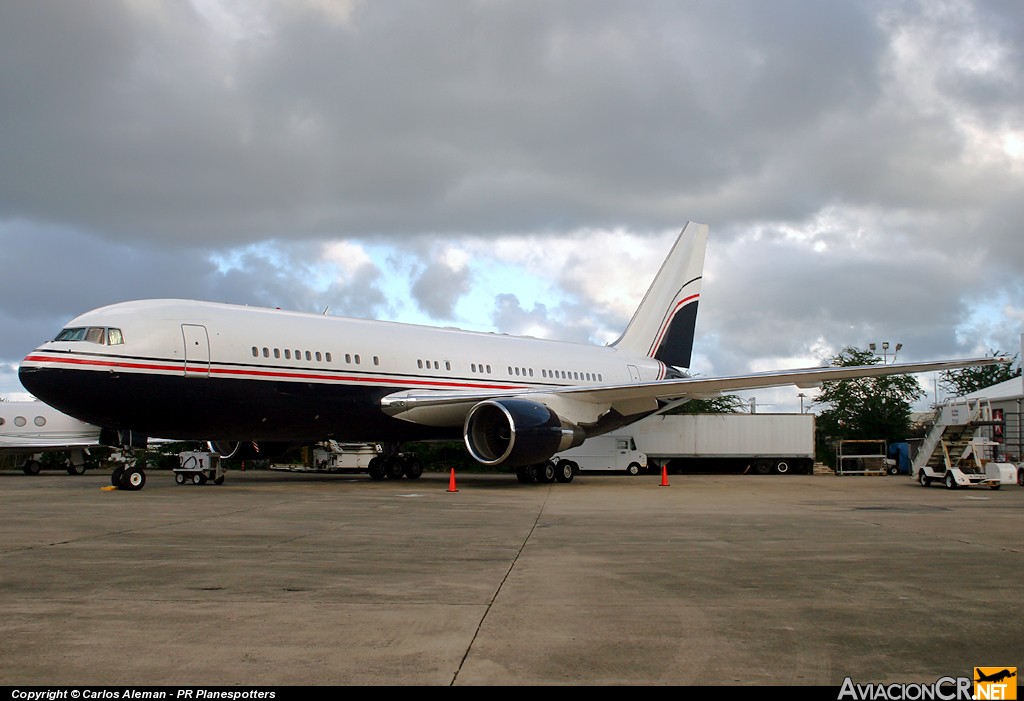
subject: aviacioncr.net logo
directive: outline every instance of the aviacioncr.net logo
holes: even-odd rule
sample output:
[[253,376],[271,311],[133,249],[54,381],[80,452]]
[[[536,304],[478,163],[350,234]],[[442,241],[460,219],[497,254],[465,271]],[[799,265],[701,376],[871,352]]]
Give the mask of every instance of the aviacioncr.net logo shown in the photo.
[[1013,701],[1017,699],[1017,667],[974,667],[974,691],[973,698],[978,701],[996,700],[1001,701]]

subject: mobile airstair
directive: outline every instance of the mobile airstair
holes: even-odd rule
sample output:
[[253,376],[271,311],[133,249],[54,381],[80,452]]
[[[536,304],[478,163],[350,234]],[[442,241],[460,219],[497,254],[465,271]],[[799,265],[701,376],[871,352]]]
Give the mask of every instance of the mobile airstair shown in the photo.
[[[923,441],[913,462],[911,476],[925,488],[933,482],[940,482],[950,489],[961,487],[978,486],[997,489],[1003,484],[1015,484],[1016,472],[1011,464],[997,462],[992,449],[998,445],[980,435],[986,427],[991,428],[1001,423],[994,420],[988,399],[954,399],[938,409],[935,422]],[[983,452],[982,447],[991,449]]]

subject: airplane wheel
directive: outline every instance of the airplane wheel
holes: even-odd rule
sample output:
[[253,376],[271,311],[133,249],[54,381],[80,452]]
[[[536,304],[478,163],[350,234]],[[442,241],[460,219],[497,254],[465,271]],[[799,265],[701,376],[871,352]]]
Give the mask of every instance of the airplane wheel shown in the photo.
[[547,483],[551,483],[555,481],[555,476],[556,474],[555,467],[550,461],[539,464],[535,467],[538,482]]
[[85,474],[86,470],[86,466],[83,464],[78,465],[72,464],[67,467],[67,472],[71,475],[81,475]]
[[421,477],[424,468],[422,463],[418,457],[412,456],[405,461],[404,472],[405,476],[409,479],[417,479]]
[[576,469],[576,465],[572,462],[568,460],[560,460],[556,466],[556,480],[561,483],[567,483],[572,481],[575,475]]
[[390,479],[400,479],[403,474],[403,461],[397,456],[389,456],[384,459],[384,472],[386,477]]
[[178,485],[184,485],[187,481],[184,473],[175,473],[174,477],[175,481]]
[[121,488],[132,491],[136,491],[140,490],[145,486],[146,478],[144,471],[136,467],[132,467],[124,471],[121,477]]
[[957,485],[955,479],[951,473],[947,472],[945,479],[945,484],[946,488],[951,490],[956,489]]
[[371,479],[375,481],[383,480],[385,477],[383,458],[379,457],[374,457],[369,462],[367,468],[367,472]]
[[535,474],[533,471],[531,466],[520,466],[516,468],[517,478],[519,482],[525,484],[532,483],[535,478]]
[[111,474],[111,482],[112,486],[120,488],[121,486],[121,478],[125,470],[124,466],[115,467]]
[[35,460],[28,460],[23,466],[23,470],[24,474],[29,475],[36,475],[40,474],[41,468],[40,463]]

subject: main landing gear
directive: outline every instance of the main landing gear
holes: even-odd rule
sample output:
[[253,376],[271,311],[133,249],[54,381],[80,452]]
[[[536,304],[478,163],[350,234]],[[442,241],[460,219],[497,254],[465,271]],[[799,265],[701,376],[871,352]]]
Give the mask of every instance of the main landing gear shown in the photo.
[[545,483],[567,483],[572,481],[578,470],[576,463],[568,460],[561,460],[556,463],[552,459],[542,463],[516,467],[516,473],[518,481],[525,484],[534,482]]
[[419,458],[413,454],[394,453],[390,455],[373,457],[367,465],[367,472],[373,481],[388,479],[400,479],[404,477],[411,479],[418,479],[423,473],[423,465]]

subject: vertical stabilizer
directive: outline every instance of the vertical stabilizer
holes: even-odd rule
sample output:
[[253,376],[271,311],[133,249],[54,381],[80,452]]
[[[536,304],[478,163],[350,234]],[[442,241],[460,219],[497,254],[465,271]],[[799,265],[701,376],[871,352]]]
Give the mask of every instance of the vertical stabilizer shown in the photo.
[[690,364],[705,255],[708,226],[689,222],[684,228],[622,335],[613,345],[623,350],[657,359],[671,366],[688,368]]

